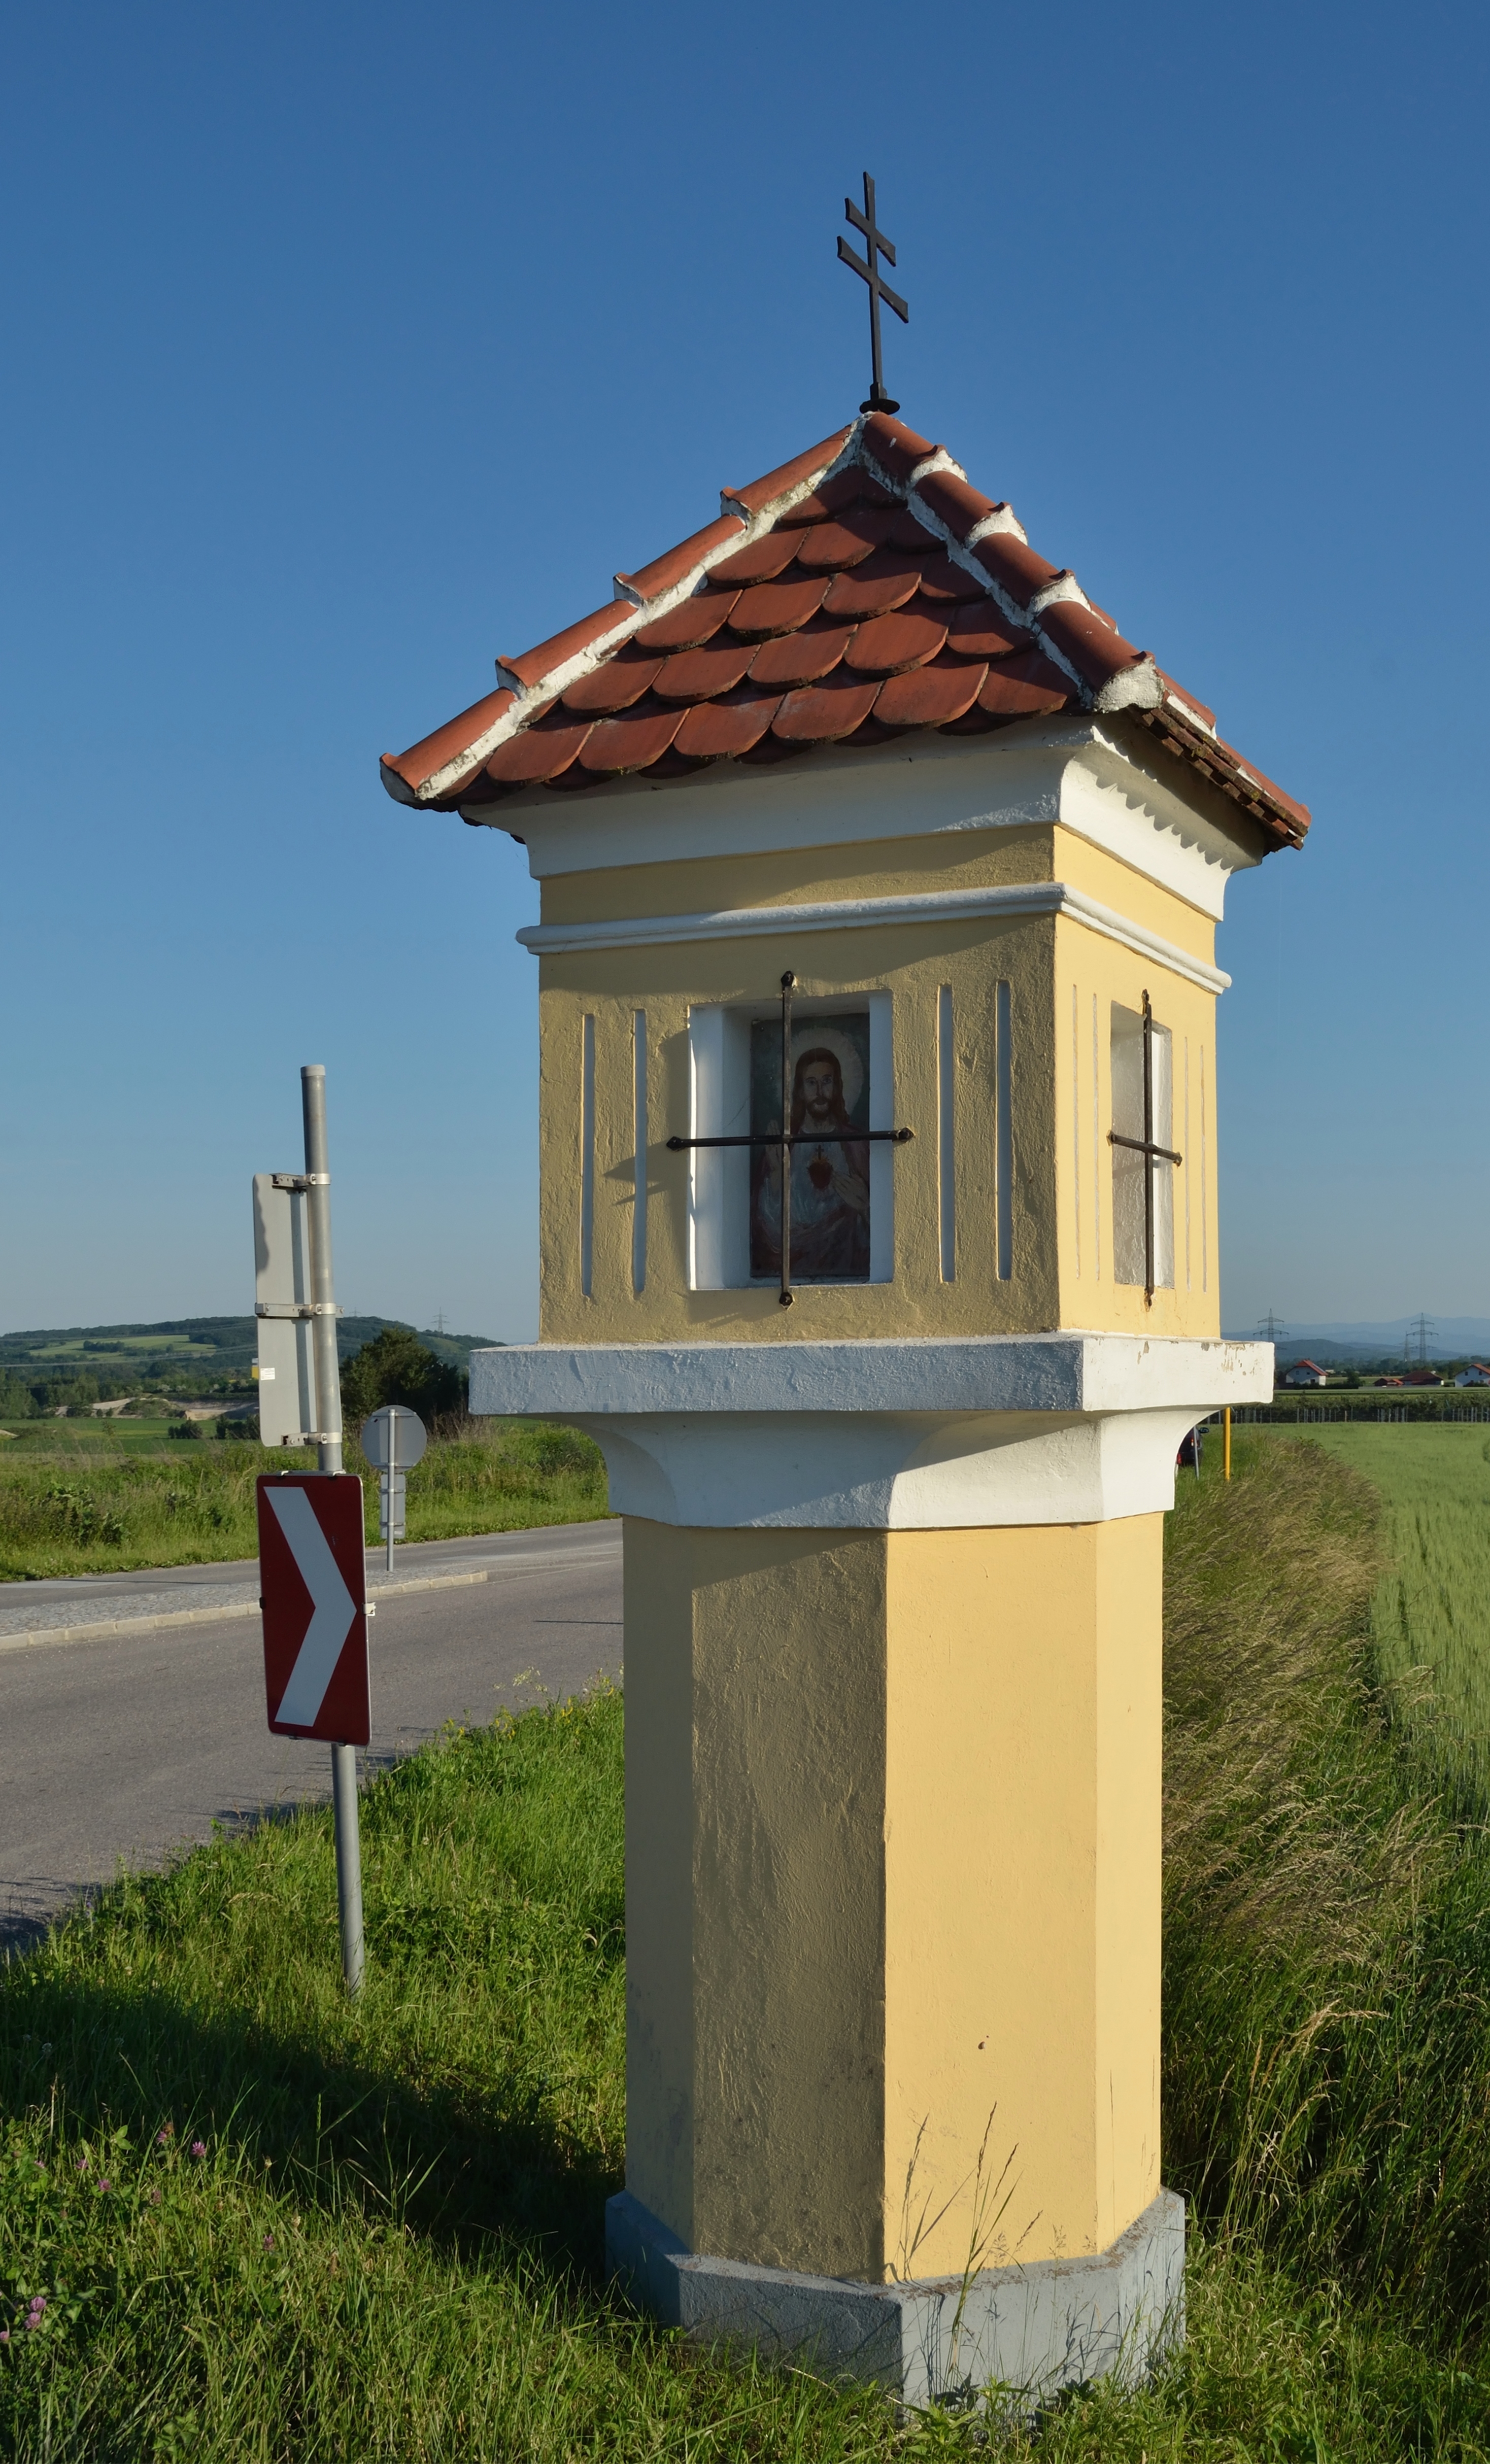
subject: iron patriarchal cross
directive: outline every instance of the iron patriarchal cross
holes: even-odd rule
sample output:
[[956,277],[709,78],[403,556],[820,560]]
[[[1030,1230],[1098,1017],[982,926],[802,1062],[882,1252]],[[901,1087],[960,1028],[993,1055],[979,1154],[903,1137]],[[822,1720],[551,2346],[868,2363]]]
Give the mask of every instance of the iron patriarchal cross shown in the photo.
[[1149,994],[1145,988],[1142,996],[1143,1067],[1143,1138],[1135,1139],[1112,1131],[1108,1133],[1108,1142],[1145,1156],[1144,1181],[1145,1200],[1145,1307],[1151,1307],[1155,1288],[1154,1224],[1154,1162],[1161,1159],[1178,1167],[1184,1162],[1181,1154],[1156,1144],[1153,1134],[1152,1017]]
[[866,171],[863,175],[864,206],[862,213],[850,198],[845,201],[846,217],[866,241],[866,255],[861,258],[841,235],[837,241],[837,256],[865,280],[869,288],[873,379],[870,397],[859,406],[863,412],[896,413],[901,406],[886,394],[882,381],[879,302],[881,298],[907,324],[908,308],[904,300],[881,279],[878,263],[881,254],[892,268],[897,263],[895,247],[876,227],[875,181]]
[[[791,998],[796,979],[789,969],[780,979],[781,1011],[781,1112],[778,1132],[693,1137],[670,1136],[666,1143],[670,1152],[707,1148],[777,1148],[780,1152],[780,1306],[791,1307],[794,1297],[790,1283],[790,1150],[797,1145],[822,1145],[818,1133],[791,1133],[793,1073],[791,1059]],[[895,1130],[855,1130],[852,1133],[856,1143],[878,1142],[906,1143],[915,1135],[911,1128]]]

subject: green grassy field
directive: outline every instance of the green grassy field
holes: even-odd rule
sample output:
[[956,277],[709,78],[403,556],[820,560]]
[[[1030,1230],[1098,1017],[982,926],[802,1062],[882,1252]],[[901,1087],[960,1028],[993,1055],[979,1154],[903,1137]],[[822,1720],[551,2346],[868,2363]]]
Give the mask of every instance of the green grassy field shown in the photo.
[[[247,1558],[256,1553],[255,1482],[262,1471],[314,1464],[314,1455],[238,1442],[167,1441],[118,1443],[100,1423],[69,1420],[39,1424],[55,1433],[46,1444],[9,1445],[0,1452],[0,1580]],[[576,1432],[539,1424],[481,1422],[478,1436],[434,1441],[408,1484],[408,1539],[416,1541],[598,1518],[607,1511],[604,1464],[594,1444]],[[369,1545],[377,1540],[377,1481],[350,1443],[346,1466],[363,1474]]]
[[0,1468],[36,1457],[98,1461],[110,1453],[125,1455],[164,1453],[167,1447],[198,1441],[170,1441],[167,1434],[178,1417],[148,1417],[142,1415],[15,1420],[0,1442]]
[[1490,1805],[1490,1433],[1482,1427],[1323,1427],[1312,1432],[1313,1441],[1370,1480],[1385,1500],[1383,1537],[1390,1563],[1372,1601],[1372,1628],[1380,1674],[1398,1690],[1403,1718],[1447,1785],[1464,1790],[1471,1804]]
[[[471,2464],[471,2459],[890,2459],[990,2453],[990,2425],[965,2413],[900,2419],[879,2398],[701,2357],[631,2316],[601,2282],[601,2210],[623,2170],[621,1700],[604,1691],[586,1704],[448,1736],[374,1783],[364,1804],[369,1984],[355,2007],[340,1992],[330,1820],[319,1812],[211,1844],[165,1879],[125,1883],[0,1981],[0,2453],[27,2463]],[[1381,1561],[1374,1493],[1329,1453],[1261,1435],[1237,1444],[1237,1479],[1184,1484],[1168,1534],[1165,2176],[1193,2201],[1189,2347],[1150,2388],[1130,2397],[1081,2391],[1027,2433],[990,2436],[995,2453],[1076,2464],[1398,2464],[1405,2456],[1480,2464],[1490,2455],[1488,2307],[1490,1854],[1426,1797],[1370,1683],[1366,1615]]]

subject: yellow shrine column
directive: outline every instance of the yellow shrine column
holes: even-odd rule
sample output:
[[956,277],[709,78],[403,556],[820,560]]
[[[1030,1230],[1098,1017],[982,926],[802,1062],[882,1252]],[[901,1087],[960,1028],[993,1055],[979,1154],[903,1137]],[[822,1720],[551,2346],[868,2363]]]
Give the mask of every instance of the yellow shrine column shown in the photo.
[[1253,1347],[1105,1333],[981,1339],[544,1347],[476,1355],[477,1407],[546,1412],[589,1428],[605,1448],[625,1529],[628,1982],[628,2184],[607,2217],[612,2262],[665,2319],[923,2394],[994,2378],[1038,2387],[1147,2362],[1181,2316],[1184,2211],[1161,2185],[1159,2092],[1162,1545],[1178,1440],[1212,1403],[1255,1397],[1268,1370]]
[[626,1529],[630,2018],[628,2188],[691,2249],[767,2266],[878,2281],[1103,2251],[1159,2191],[1160,1516],[1102,1524],[951,1532],[679,1530],[635,1519]]

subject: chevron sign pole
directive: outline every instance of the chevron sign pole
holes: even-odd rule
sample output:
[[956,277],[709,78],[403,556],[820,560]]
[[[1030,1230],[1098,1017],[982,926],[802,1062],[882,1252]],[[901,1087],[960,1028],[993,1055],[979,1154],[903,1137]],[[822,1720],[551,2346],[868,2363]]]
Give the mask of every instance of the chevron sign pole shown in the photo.
[[[304,1175],[260,1175],[255,1180],[256,1271],[260,1339],[260,1428],[266,1445],[317,1444],[319,1471],[270,1476],[256,1485],[268,1715],[272,1732],[330,1742],[339,1908],[345,1981],[349,1993],[360,1991],[365,1965],[356,1762],[356,1747],[367,1745],[370,1726],[362,1484],[345,1471],[331,1240],[324,1067],[308,1064],[300,1070],[305,1162]],[[278,1407],[266,1387],[285,1388]]]

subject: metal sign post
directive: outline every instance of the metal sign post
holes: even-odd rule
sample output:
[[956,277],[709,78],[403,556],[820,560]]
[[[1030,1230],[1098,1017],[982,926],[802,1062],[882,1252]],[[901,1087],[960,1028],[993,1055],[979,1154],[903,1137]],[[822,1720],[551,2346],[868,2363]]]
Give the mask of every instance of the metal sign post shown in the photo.
[[[320,1476],[340,1476],[343,1468],[343,1439],[331,1244],[324,1067],[311,1064],[301,1067],[304,1174],[259,1175],[254,1180],[260,1437],[266,1446],[316,1442]],[[344,1976],[349,1993],[362,1985],[365,1961],[355,1744],[368,1739],[366,1715],[359,1735],[350,1721],[331,1743],[334,1819]],[[365,1662],[367,1644],[359,1524],[359,1588],[354,1597]],[[268,1564],[261,1542],[267,1662],[271,1593]],[[311,1584],[314,1613],[305,1647],[325,1612]],[[295,1720],[289,1732],[315,1735],[324,1730]]]
[[363,1422],[359,1439],[369,1464],[380,1471],[380,1528],[386,1543],[386,1572],[392,1572],[394,1541],[405,1537],[406,1472],[423,1458],[428,1437],[420,1418],[411,1408],[395,1404],[382,1407]]

